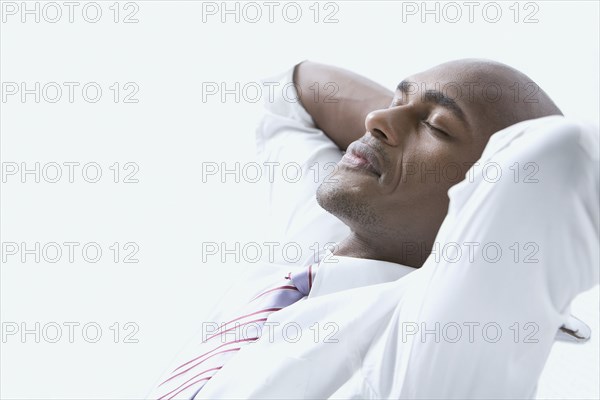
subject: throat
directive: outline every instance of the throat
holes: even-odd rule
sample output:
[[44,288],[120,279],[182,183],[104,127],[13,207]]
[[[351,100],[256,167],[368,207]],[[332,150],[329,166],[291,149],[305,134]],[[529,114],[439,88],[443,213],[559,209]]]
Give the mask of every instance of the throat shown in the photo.
[[379,238],[373,239],[362,237],[353,231],[349,236],[337,244],[333,254],[339,256],[377,260],[391,262],[417,268],[421,267],[431,251],[431,246],[427,243],[423,242],[420,243],[412,241],[401,241],[397,240],[391,241],[383,241]]

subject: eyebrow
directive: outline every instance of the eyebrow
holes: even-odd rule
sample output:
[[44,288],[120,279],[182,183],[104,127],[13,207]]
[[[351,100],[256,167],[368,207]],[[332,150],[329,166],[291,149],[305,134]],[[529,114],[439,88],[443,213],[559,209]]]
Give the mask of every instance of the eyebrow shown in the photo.
[[[432,103],[447,109],[451,112],[464,123],[468,125],[465,114],[461,107],[456,102],[456,101],[440,91],[434,90],[427,90],[423,97],[423,102]],[[409,94],[414,90],[415,82],[403,80],[398,84],[397,89],[405,95]]]

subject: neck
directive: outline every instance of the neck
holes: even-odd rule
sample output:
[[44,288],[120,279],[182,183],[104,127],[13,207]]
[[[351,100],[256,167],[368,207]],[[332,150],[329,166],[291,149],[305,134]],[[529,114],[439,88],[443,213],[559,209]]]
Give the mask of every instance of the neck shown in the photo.
[[417,268],[421,267],[430,253],[431,248],[431,244],[425,241],[419,242],[404,240],[384,241],[380,239],[370,239],[359,235],[355,232],[351,232],[351,234],[339,243],[334,251],[334,255],[358,258],[371,259],[391,262]]

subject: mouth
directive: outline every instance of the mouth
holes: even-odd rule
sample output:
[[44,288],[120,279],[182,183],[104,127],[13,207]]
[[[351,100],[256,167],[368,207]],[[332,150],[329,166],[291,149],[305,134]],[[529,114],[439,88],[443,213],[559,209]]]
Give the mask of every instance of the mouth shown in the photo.
[[342,159],[343,163],[352,167],[360,169],[371,173],[380,178],[382,174],[381,169],[381,165],[377,156],[372,148],[360,142],[352,142],[348,148]]

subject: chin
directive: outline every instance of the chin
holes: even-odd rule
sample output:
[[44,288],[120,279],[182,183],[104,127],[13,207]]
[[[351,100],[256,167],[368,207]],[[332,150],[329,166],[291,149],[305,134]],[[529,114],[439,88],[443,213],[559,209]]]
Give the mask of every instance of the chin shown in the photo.
[[319,205],[324,209],[341,220],[353,230],[357,226],[374,226],[382,223],[382,219],[374,209],[373,201],[375,197],[372,192],[368,190],[368,186],[361,184],[360,180],[356,181],[341,178],[343,177],[337,174],[327,181],[322,183],[317,189],[316,198]]

